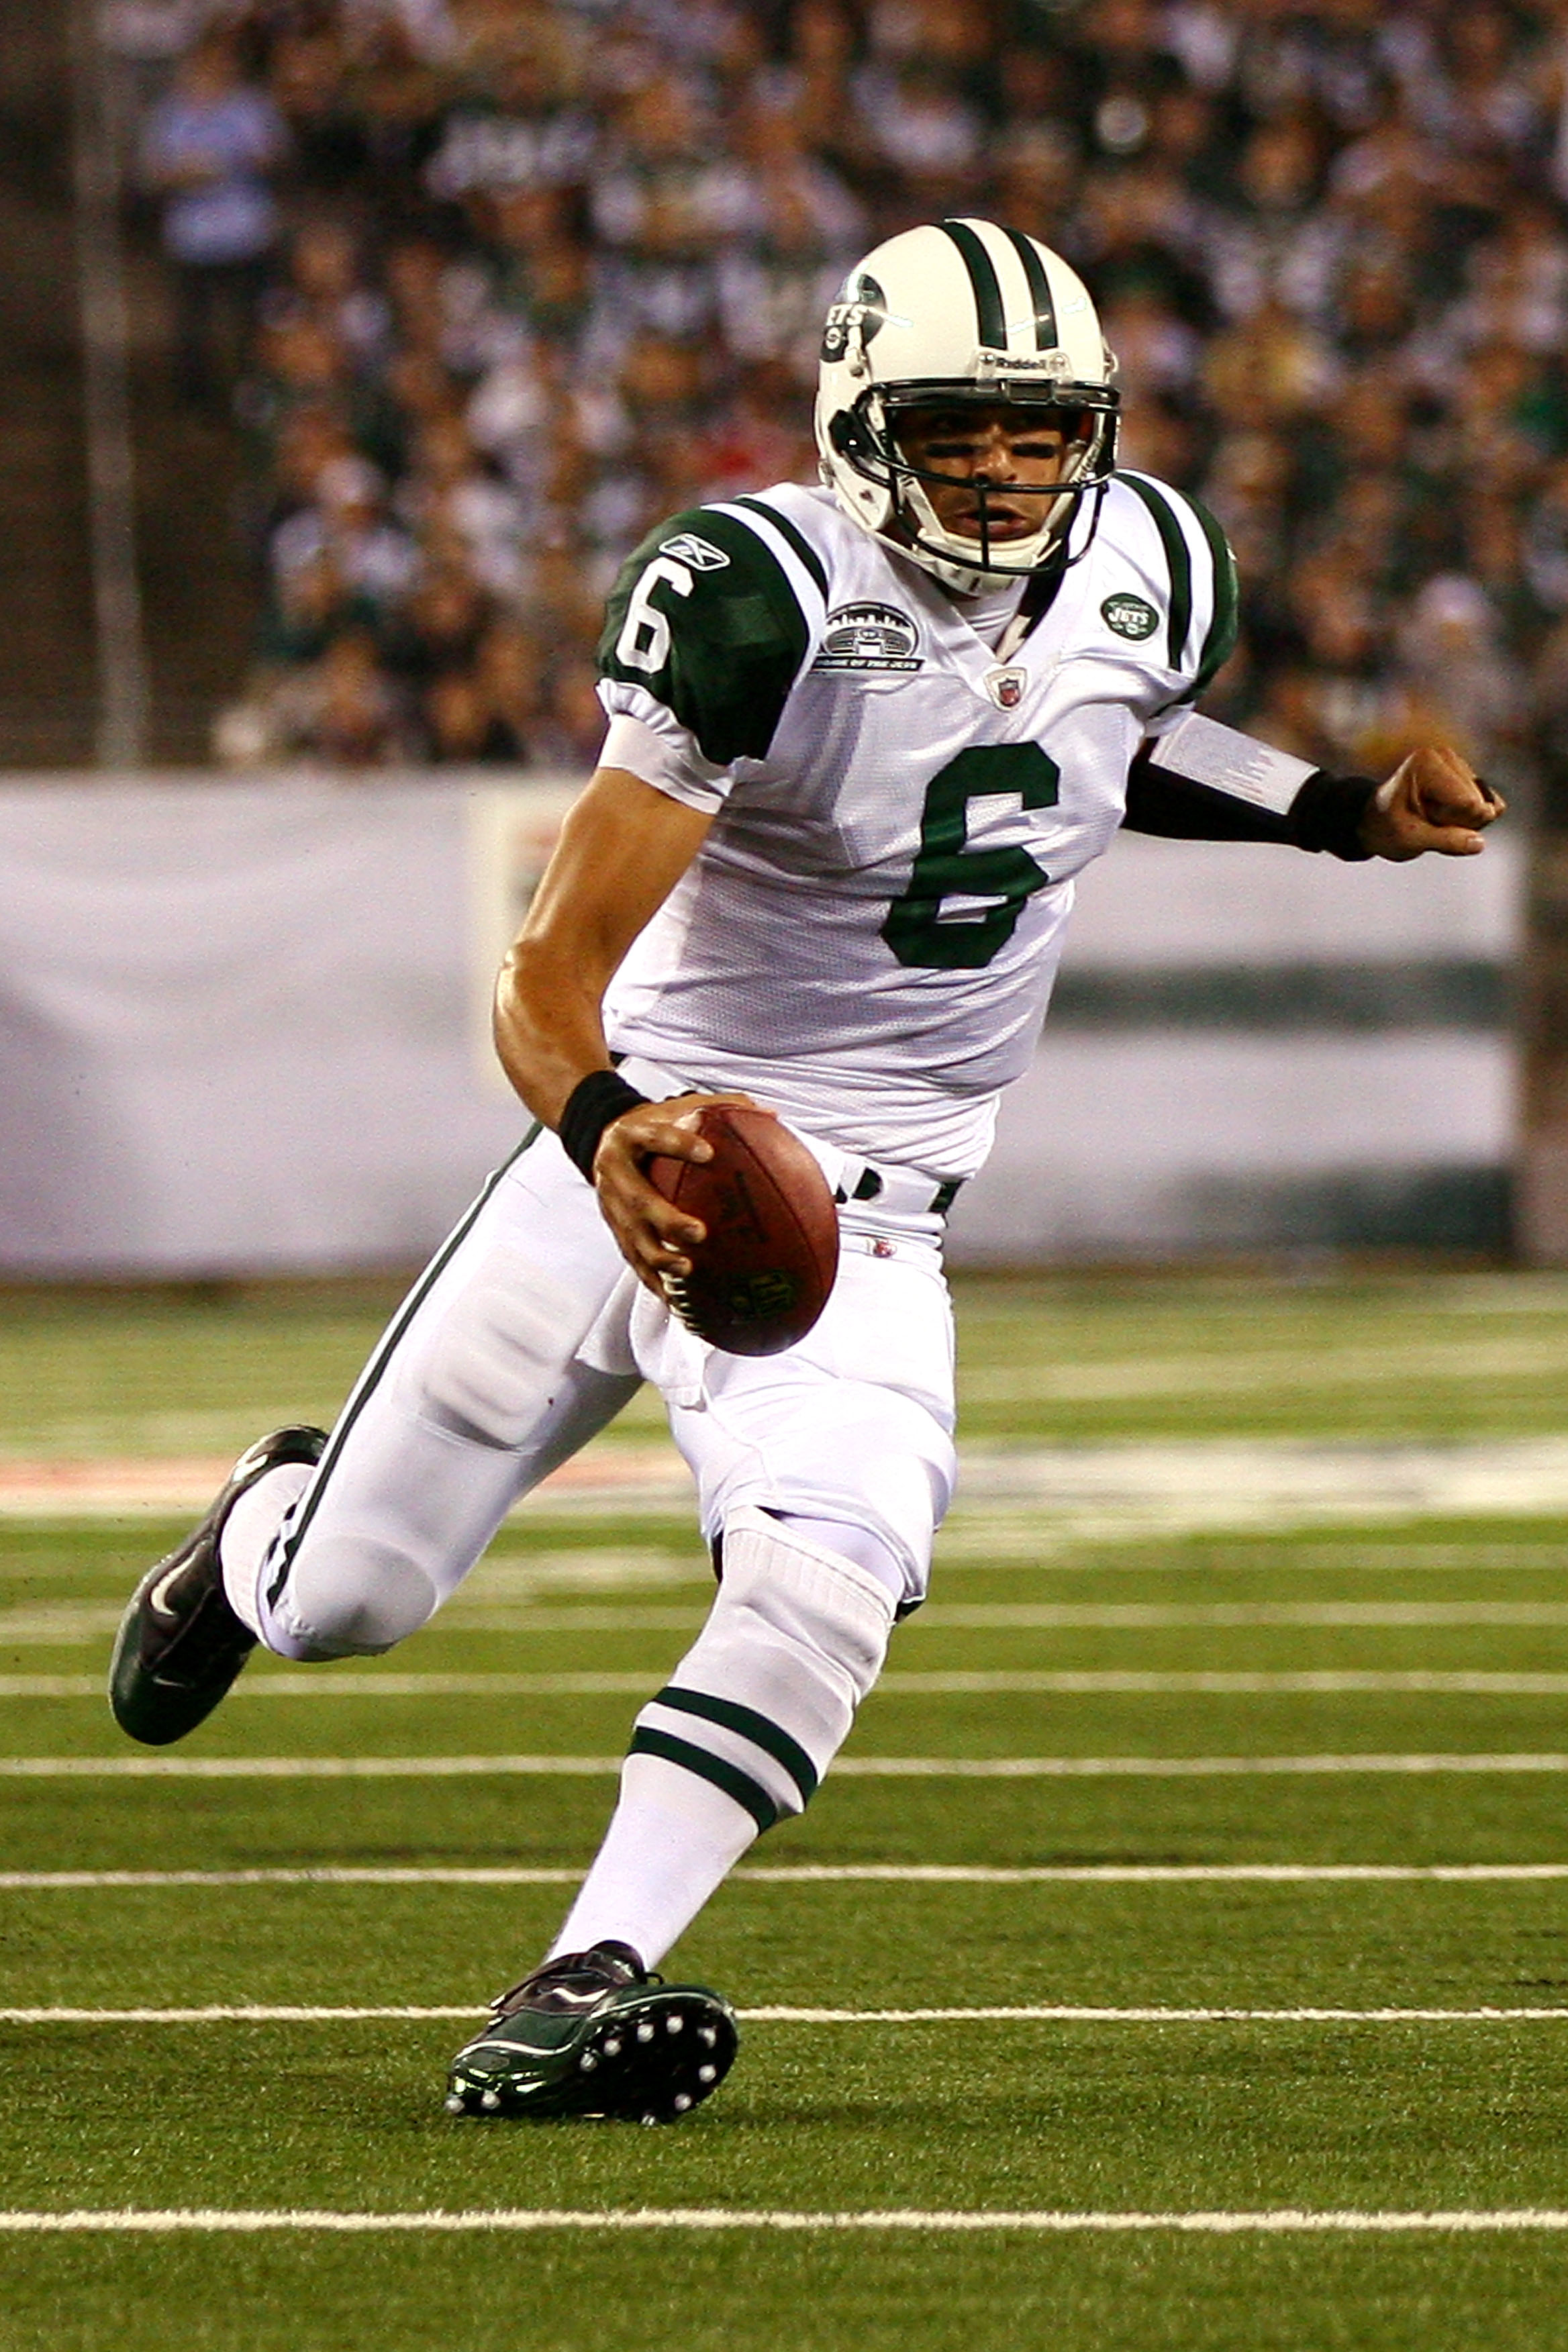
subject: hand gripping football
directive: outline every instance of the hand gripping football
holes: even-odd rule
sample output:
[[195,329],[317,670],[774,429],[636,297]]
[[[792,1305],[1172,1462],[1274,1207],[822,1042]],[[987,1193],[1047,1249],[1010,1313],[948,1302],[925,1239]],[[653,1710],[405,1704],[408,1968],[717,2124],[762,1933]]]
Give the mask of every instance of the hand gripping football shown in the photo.
[[839,1237],[836,1207],[823,1173],[809,1150],[782,1122],[762,1112],[739,1106],[709,1106],[696,1115],[696,1132],[714,1148],[712,1160],[700,1164],[658,1154],[647,1162],[648,1179],[668,1202],[703,1222],[708,1238],[689,1251],[692,1273],[661,1277],[672,1310],[697,1335],[719,1349],[742,1356],[773,1355],[798,1342],[814,1327],[831,1292],[837,1268]]

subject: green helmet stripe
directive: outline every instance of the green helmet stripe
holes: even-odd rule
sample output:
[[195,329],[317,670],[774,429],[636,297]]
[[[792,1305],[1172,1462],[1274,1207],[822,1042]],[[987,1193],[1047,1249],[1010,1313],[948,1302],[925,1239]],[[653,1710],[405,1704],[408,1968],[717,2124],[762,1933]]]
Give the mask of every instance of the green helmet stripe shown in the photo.
[[1058,323],[1047,276],[1036,244],[1022,232],[1005,227],[1003,232],[1015,247],[1024,268],[1035,313],[1036,350],[1041,352],[1056,349],[1058,340]]
[[1001,287],[990,254],[975,231],[965,222],[949,219],[939,225],[956,246],[966,266],[974,293],[978,318],[978,341],[982,347],[1005,352],[1008,346]]

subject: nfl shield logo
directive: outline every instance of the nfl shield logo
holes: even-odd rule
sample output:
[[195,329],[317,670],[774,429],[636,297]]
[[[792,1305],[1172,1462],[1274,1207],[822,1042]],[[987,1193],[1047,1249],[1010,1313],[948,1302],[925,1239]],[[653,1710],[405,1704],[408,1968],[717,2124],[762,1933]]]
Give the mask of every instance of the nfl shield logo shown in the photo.
[[1010,711],[1017,708],[1022,698],[1026,682],[1026,673],[1021,668],[1005,667],[991,671],[986,679],[987,688],[993,699],[1000,709]]

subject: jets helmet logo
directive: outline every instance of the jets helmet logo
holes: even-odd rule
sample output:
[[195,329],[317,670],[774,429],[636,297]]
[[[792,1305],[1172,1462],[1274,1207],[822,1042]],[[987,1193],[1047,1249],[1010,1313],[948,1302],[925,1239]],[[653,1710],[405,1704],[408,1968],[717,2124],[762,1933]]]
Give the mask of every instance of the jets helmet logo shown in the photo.
[[870,343],[888,318],[886,295],[877,280],[862,270],[846,283],[841,299],[830,307],[826,322],[820,357],[826,362],[843,361],[856,332],[862,346]]

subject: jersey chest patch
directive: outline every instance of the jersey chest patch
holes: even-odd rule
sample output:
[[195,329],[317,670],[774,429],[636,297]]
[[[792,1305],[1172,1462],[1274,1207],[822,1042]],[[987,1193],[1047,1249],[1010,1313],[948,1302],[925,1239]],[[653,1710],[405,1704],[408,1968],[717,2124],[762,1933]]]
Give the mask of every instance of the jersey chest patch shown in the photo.
[[866,672],[909,673],[921,669],[920,630],[912,616],[894,604],[875,600],[866,600],[842,604],[828,612],[819,651],[811,667],[817,672]]

